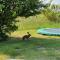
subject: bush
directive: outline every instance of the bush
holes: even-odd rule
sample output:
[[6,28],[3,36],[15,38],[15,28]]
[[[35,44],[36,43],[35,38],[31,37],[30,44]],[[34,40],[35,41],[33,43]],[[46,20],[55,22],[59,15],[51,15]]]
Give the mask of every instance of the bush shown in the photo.
[[59,18],[60,15],[57,14],[59,13],[50,9],[45,9],[44,11],[43,9],[43,13],[47,18],[48,20],[56,23],[56,22],[60,22],[60,16]]
[[4,33],[1,33],[0,31],[0,41],[6,41],[8,37],[9,36]]

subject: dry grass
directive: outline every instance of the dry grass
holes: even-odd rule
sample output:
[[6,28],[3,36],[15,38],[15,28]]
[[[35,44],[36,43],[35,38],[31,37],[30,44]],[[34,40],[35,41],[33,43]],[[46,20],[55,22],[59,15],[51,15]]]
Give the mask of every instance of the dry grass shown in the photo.
[[10,57],[4,54],[0,54],[0,60],[6,60]]
[[23,30],[21,31],[16,31],[12,33],[11,32],[11,36],[16,37],[21,37],[27,33],[25,32],[31,32],[29,33],[33,36],[30,37],[42,38],[49,38],[47,39],[51,38],[60,39],[60,36],[49,36],[45,35],[37,34],[36,30]]

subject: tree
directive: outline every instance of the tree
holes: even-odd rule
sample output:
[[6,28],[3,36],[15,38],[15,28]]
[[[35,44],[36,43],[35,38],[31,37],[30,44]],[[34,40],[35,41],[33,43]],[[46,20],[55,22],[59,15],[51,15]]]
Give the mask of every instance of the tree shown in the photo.
[[10,33],[12,31],[16,30],[17,26],[16,28],[15,22],[16,22],[14,18],[16,17],[16,12],[14,6],[15,8],[14,1],[12,0],[13,1],[9,0],[0,0],[0,40],[5,40],[6,37],[7,39],[7,34],[5,33]]
[[48,20],[52,22],[59,23],[60,21],[60,12],[58,11],[59,5],[51,4],[53,0],[49,0],[51,1],[47,4],[45,5],[47,6],[42,12],[47,18]]
[[45,9],[45,11],[44,9],[42,13],[46,16],[48,20],[52,22],[59,23],[60,21],[60,12],[56,12],[50,9]]
[[7,36],[6,32],[7,33],[11,33],[9,32],[14,31],[18,28],[17,27],[15,24],[16,20],[15,19],[18,15],[21,16],[26,16],[24,17],[34,15],[38,13],[39,11],[40,13],[40,9],[38,12],[39,7],[42,8],[40,7],[44,7],[43,6],[42,2],[39,2],[39,0],[0,0],[0,40],[4,40]]
[[42,2],[43,1],[35,0],[22,0],[24,1],[20,0],[19,1],[17,9],[17,12],[19,16],[26,16],[24,17],[32,16],[41,12],[40,8],[41,9],[42,7],[46,7],[45,6]]

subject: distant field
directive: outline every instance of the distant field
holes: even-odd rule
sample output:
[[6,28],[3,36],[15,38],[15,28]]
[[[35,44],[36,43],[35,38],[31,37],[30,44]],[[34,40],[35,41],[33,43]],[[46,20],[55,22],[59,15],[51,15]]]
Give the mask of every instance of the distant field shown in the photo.
[[41,14],[39,15],[26,18],[22,17],[18,17],[15,19],[19,21],[18,23],[17,21],[18,28],[19,26],[18,30],[27,30],[32,29],[45,28],[60,28],[60,23],[57,23],[49,21],[43,14]]

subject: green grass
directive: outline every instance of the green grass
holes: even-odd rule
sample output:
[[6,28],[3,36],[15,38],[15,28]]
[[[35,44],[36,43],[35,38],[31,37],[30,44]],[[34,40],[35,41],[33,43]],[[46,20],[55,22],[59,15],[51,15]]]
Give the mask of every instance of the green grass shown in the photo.
[[[41,59],[46,59],[46,60],[49,60],[50,57],[52,59],[52,58],[58,58],[59,57],[60,58],[60,49],[59,48],[60,47],[60,41],[59,40],[55,40],[53,39],[51,40],[51,39],[39,39],[39,38],[32,38],[30,41],[20,41],[20,39],[19,40],[17,39],[16,41],[14,37],[14,42],[10,41],[0,44],[0,53],[6,54],[6,55],[13,56],[13,57],[21,56],[19,58],[23,58],[24,59],[30,60],[31,59],[34,60],[34,59],[40,59],[41,58]],[[15,49],[18,48],[18,51]],[[18,40],[18,41],[17,40]],[[2,45],[3,44],[3,45]]]
[[[8,57],[17,59],[32,60],[60,60],[60,37],[56,36],[47,36],[41,35],[36,33],[36,30],[39,28],[59,28],[60,27],[60,23],[56,23],[48,21],[46,17],[42,15],[37,15],[37,17],[35,16],[27,18],[22,17],[21,19],[21,17],[17,17],[16,21],[17,20],[19,20],[19,23],[18,21],[16,25],[18,26],[18,30],[14,32],[11,33],[11,38],[8,39],[8,41],[2,42],[0,42],[0,60],[5,60],[5,57],[8,56],[7,59]],[[22,36],[26,34],[26,32],[30,32],[32,36],[30,39],[31,40],[25,41],[22,40]]]
[[[43,35],[36,34],[35,30],[24,30],[24,31],[17,31],[11,34],[12,37],[8,41],[2,42],[0,43],[0,54],[4,54],[4,55],[10,56],[11,58],[19,58],[19,59],[24,59],[24,60],[58,60],[59,59],[60,60],[60,39],[59,39],[60,37],[54,37],[54,36],[43,36]],[[32,34],[32,37],[30,38],[30,40],[27,41],[24,41],[21,39],[21,35],[24,35],[28,31]],[[19,35],[21,33],[21,35]],[[15,35],[16,34],[16,35]],[[15,35],[15,36],[14,35]]]
[[17,17],[16,20],[20,21],[18,22],[17,23],[18,27],[19,26],[18,30],[25,30],[32,29],[45,28],[60,28],[60,23],[55,22],[57,23],[49,21],[43,14],[41,14],[36,16],[26,18],[22,17]]

